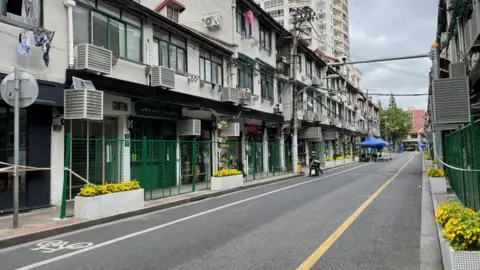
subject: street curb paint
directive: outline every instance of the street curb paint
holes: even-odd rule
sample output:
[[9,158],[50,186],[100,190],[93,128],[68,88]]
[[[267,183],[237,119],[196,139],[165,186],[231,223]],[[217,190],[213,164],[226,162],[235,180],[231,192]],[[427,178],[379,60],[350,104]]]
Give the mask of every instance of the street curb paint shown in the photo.
[[[163,204],[143,208],[138,210],[92,220],[83,221],[78,223],[61,226],[18,236],[9,238],[0,239],[0,250],[14,246],[42,239],[79,230],[103,224],[128,218],[142,215],[179,206],[194,202],[200,201],[205,199],[218,197],[224,195],[254,188],[303,177],[305,175],[293,175],[288,177],[276,179],[269,181],[252,183],[251,184],[233,189],[216,192],[208,194],[203,194]],[[358,163],[357,161],[346,164],[342,164],[335,167],[324,169],[324,171],[341,168],[342,167]]]

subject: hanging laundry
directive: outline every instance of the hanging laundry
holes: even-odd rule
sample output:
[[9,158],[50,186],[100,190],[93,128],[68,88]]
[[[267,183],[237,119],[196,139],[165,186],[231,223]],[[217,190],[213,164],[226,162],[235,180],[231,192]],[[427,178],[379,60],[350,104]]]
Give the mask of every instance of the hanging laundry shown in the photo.
[[35,46],[43,46],[44,44],[48,39],[45,32],[45,29],[40,27],[38,27],[33,30],[33,31]]
[[44,62],[47,68],[49,65],[49,52],[51,47],[50,45],[50,41],[46,40],[48,41],[44,43],[43,48],[43,53],[44,51],[43,58]]
[[244,13],[244,18],[246,27],[247,26],[253,24],[254,18],[253,12],[250,10],[248,10],[248,11]]
[[49,63],[49,53],[51,45],[51,42],[45,30],[46,29],[40,28],[42,27],[38,27],[33,30],[34,40],[35,46],[42,47],[43,53],[43,59],[46,66],[48,67]]
[[19,40],[20,42],[18,46],[18,51],[21,55],[26,56],[30,55],[31,53],[31,47],[33,46],[32,35],[26,34],[20,34]]

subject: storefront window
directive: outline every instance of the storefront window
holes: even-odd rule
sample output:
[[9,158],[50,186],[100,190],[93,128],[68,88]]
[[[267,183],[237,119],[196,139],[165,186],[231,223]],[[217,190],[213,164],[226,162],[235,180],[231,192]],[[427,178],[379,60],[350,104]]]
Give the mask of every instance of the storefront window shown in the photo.
[[[14,115],[13,108],[9,107],[0,107],[0,160],[13,164],[14,162]],[[25,109],[20,109],[20,160],[20,165],[26,165],[27,149],[27,140],[26,136],[27,132],[27,117]],[[0,195],[14,192],[13,191],[13,173],[2,173],[0,176]],[[26,191],[25,172],[20,173],[20,192]],[[0,204],[0,209],[3,208]]]

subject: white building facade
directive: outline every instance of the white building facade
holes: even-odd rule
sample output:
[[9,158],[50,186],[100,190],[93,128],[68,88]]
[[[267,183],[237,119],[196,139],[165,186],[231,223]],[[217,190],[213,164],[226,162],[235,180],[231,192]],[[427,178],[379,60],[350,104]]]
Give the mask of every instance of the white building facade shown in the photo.
[[[292,171],[290,122],[292,117],[291,69],[283,66],[291,45],[290,34],[252,0],[227,1],[209,0],[165,0],[160,3],[152,0],[70,0],[50,2],[47,9],[45,1],[37,0],[39,13],[25,14],[11,6],[0,6],[0,27],[4,42],[1,46],[5,56],[0,59],[0,78],[6,77],[16,66],[32,74],[37,79],[40,90],[37,103],[22,111],[21,135],[23,142],[21,146],[24,165],[51,169],[22,176],[21,207],[32,208],[61,203],[65,180],[68,199],[72,199],[86,181],[99,184],[137,179],[148,191],[145,199],[154,199],[209,188],[209,178],[213,172],[226,167],[235,167],[243,171],[247,180],[254,180]],[[343,77],[327,83],[325,76],[338,72],[327,67],[325,62],[305,45],[299,47],[297,87],[315,86],[301,94],[298,112],[303,128],[298,132],[309,149],[323,149],[324,156],[354,154],[353,145],[362,137],[375,133],[375,108],[354,85],[354,79]],[[7,128],[0,132],[6,141],[0,161],[10,162],[12,111],[7,104],[1,103],[0,118]],[[11,175],[0,178],[0,211],[9,211],[11,194]],[[88,113],[80,115],[74,101],[76,93],[96,94]],[[45,35],[45,42],[26,51],[27,40],[40,29]],[[64,179],[64,166],[79,175],[70,174]],[[43,49],[47,40],[50,48],[48,55]],[[323,144],[324,140],[332,144],[328,147]],[[18,1],[25,5],[32,1]]]

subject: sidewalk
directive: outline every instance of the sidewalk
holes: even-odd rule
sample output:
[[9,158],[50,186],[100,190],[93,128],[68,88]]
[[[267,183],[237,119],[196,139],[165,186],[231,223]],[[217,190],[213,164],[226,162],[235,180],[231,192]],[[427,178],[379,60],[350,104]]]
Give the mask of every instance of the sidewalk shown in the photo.
[[447,195],[443,194],[431,194],[430,185],[426,175],[427,167],[425,160],[422,160],[423,165],[422,174],[423,175],[422,182],[422,213],[420,247],[420,270],[444,270],[443,266],[442,257],[439,240],[439,233],[435,221],[435,214],[438,204],[447,200]]
[[[301,175],[289,174],[253,181],[245,182],[241,188],[223,191],[215,191],[207,190],[170,197],[152,201],[146,201],[144,208],[140,210],[92,220],[84,220],[75,218],[59,219],[60,207],[52,207],[25,213],[21,213],[19,217],[20,228],[12,229],[12,215],[0,217],[0,249],[60,234],[90,227],[101,224],[156,211],[177,206],[204,199],[219,196],[241,190],[269,184],[299,177]],[[324,170],[332,169],[354,163],[351,161],[344,164],[337,164],[337,166],[327,166]]]

